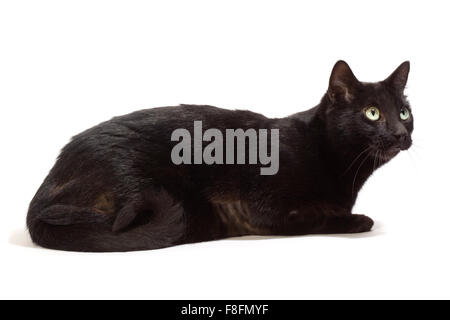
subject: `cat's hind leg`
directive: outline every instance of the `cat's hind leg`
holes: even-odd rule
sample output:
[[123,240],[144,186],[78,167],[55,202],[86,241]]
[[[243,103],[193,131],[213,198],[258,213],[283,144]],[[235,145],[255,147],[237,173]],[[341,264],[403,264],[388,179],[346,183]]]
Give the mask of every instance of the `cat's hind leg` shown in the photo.
[[103,252],[112,251],[126,251],[156,249],[171,246],[180,243],[185,235],[185,220],[183,207],[172,198],[164,189],[158,191],[151,191],[132,198],[115,214],[101,214],[93,208],[61,204],[53,204],[42,206],[38,203],[32,203],[27,218],[27,226],[34,243],[47,248],[72,251]]

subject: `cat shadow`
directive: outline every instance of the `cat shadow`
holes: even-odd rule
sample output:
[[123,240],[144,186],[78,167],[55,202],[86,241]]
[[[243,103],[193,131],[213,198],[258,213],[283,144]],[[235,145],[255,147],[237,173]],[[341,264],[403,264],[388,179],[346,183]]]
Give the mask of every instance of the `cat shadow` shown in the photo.
[[34,248],[38,246],[34,245],[29,234],[26,229],[17,229],[11,233],[9,237],[8,242],[9,243],[16,246]]
[[[252,235],[237,237],[228,238],[227,240],[257,240],[280,239],[292,237],[321,237],[344,238],[354,239],[361,238],[369,238],[379,236],[385,234],[383,224],[379,222],[375,222],[373,229],[369,232],[349,234],[321,234],[313,235],[291,236],[284,236],[272,235],[266,236]],[[12,232],[9,237],[8,242],[13,245],[22,247],[35,248],[39,248],[32,241],[30,236],[26,229],[18,229]]]
[[232,237],[227,240],[259,240],[276,239],[280,239],[292,237],[321,237],[344,238],[354,239],[361,238],[370,238],[380,236],[385,234],[384,226],[381,222],[375,221],[374,225],[371,231],[367,232],[360,233],[342,234],[314,234],[306,235],[290,236],[272,235],[264,236],[256,235],[252,235],[237,237]]

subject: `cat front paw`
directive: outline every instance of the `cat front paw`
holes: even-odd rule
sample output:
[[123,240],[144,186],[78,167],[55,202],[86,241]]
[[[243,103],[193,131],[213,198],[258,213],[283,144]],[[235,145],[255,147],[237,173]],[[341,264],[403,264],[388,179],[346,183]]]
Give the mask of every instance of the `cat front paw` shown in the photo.
[[374,224],[374,221],[369,217],[364,215],[358,214],[353,214],[348,218],[350,219],[348,227],[348,232],[351,233],[356,233],[367,232],[371,230]]

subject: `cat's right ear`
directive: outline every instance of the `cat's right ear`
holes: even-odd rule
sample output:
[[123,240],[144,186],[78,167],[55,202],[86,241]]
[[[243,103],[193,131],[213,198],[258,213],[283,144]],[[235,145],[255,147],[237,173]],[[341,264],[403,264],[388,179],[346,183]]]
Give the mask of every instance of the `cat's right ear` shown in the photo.
[[353,99],[354,91],[359,83],[359,82],[346,62],[340,59],[334,66],[331,74],[329,82],[328,95],[331,101],[341,100],[349,103]]
[[396,89],[402,91],[404,90],[407,82],[410,69],[410,63],[409,61],[405,61],[383,82],[387,83]]

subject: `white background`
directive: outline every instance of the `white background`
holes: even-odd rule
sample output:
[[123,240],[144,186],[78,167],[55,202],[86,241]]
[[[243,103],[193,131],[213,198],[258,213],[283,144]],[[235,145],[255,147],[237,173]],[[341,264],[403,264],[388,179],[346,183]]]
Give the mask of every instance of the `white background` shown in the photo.
[[[450,55],[448,33],[450,29],[448,1],[317,1],[305,3],[298,1],[21,1],[1,1],[0,8],[1,202],[1,231],[0,298],[272,298],[450,298],[450,269],[449,246],[450,237],[448,128],[450,123],[449,88]],[[143,108],[183,103],[210,104],[230,109],[241,108],[277,117],[314,107],[325,92],[332,66],[338,58],[346,60],[361,81],[383,80],[404,60],[412,61],[408,92],[415,118],[414,146],[374,174],[360,194],[354,212],[367,214],[376,220],[375,231],[361,235],[313,236],[261,239],[234,239],[182,246],[156,251],[114,254],[84,254],[47,250],[32,246],[24,227],[28,204],[54,162],[61,147],[75,134],[111,117]]]

